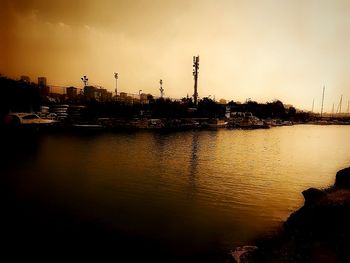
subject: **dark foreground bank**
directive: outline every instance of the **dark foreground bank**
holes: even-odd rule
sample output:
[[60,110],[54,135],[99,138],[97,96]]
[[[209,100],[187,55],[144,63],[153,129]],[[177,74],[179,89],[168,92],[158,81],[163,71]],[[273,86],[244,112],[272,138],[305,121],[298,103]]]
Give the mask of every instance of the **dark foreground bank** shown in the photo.
[[261,238],[255,242],[254,246],[248,246],[236,248],[232,253],[232,262],[239,262],[328,262],[350,262],[350,167],[337,172],[335,184],[330,188],[319,190],[321,189],[310,188],[302,192],[305,200],[304,206],[292,214],[283,225],[279,233],[272,237],[265,238]]

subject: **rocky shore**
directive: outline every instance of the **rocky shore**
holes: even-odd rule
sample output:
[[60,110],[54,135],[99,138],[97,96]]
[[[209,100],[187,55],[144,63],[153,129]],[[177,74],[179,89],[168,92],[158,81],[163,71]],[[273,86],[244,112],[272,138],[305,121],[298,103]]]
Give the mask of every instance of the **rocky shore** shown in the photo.
[[273,236],[256,240],[252,246],[239,247],[233,250],[231,261],[243,263],[252,262],[325,262],[350,262],[350,167],[337,172],[336,177],[335,184],[327,189],[319,189],[311,188],[302,192],[305,200],[304,206],[290,215],[283,225],[280,231]]

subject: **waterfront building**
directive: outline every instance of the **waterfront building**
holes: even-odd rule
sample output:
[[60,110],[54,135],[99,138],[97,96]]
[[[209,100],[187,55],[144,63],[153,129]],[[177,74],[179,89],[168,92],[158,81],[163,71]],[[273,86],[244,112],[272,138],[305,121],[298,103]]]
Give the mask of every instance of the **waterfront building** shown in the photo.
[[125,99],[126,99],[127,95],[128,94],[124,92],[120,92],[120,98]]
[[46,77],[38,77],[38,83],[39,91],[41,98],[45,99],[45,97],[46,99],[48,95],[49,97],[50,89],[47,85],[47,81]]
[[47,85],[47,81],[46,77],[38,77],[38,86],[41,87],[46,87]]
[[101,102],[103,102],[108,101],[112,99],[112,93],[107,91],[107,89],[94,87],[95,86],[85,86],[84,89],[84,95],[87,100],[95,100]]
[[41,98],[47,98],[48,95],[49,97],[50,89],[48,86],[41,86],[43,87],[39,87],[39,93]]
[[77,97],[77,88],[70,86],[72,87],[68,87],[66,90],[67,97],[70,99],[73,99]]
[[140,96],[140,103],[143,104],[148,104],[148,98],[149,94],[143,93],[141,93]]
[[85,86],[84,89],[84,95],[87,100],[97,100],[97,88],[93,86]]
[[97,100],[101,102],[110,101],[112,98],[112,93],[107,91],[107,89],[101,88],[99,89],[97,89],[98,98]]

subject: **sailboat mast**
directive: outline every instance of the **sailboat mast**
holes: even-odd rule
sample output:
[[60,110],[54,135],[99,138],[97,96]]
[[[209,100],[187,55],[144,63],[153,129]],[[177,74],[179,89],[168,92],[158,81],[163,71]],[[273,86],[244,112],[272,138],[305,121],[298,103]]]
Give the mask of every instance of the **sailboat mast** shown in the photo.
[[325,85],[323,88],[322,102],[321,107],[321,114],[320,115],[322,119],[323,110],[324,98],[325,89]]

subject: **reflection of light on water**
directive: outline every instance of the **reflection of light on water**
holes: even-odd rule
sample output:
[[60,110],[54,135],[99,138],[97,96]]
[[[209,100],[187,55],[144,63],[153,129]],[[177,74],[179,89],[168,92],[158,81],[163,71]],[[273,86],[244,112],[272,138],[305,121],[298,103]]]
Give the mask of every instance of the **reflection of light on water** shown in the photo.
[[190,194],[194,194],[194,193],[196,190],[196,179],[198,160],[198,149],[199,145],[198,142],[198,138],[199,134],[196,132],[195,131],[192,135],[191,151],[190,162],[190,170],[189,179],[191,190],[190,189]]

